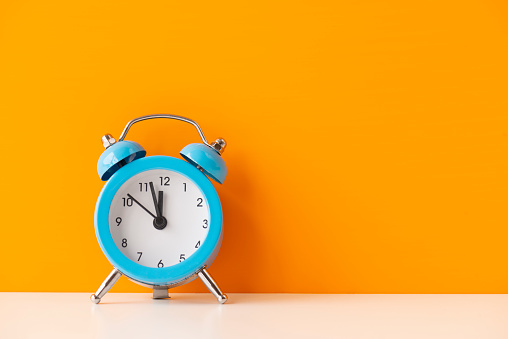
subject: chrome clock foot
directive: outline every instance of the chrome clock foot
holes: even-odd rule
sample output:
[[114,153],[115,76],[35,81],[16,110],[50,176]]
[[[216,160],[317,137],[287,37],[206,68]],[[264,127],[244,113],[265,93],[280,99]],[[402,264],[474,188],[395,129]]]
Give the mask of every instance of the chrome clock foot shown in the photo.
[[92,302],[96,304],[100,303],[100,302],[102,298],[112,287],[118,280],[122,275],[122,273],[115,268],[112,271],[100,286],[98,290],[97,290],[95,294],[92,294],[90,298]]
[[165,299],[170,298],[168,291],[168,287],[166,286],[153,286],[153,299]]
[[199,277],[212,294],[216,297],[219,303],[224,304],[228,299],[227,295],[223,293],[222,292],[217,284],[210,275],[207,270],[203,268],[198,274]]
[[100,300],[102,299],[98,298],[95,294],[92,294],[90,298],[93,303],[96,304],[100,303]]

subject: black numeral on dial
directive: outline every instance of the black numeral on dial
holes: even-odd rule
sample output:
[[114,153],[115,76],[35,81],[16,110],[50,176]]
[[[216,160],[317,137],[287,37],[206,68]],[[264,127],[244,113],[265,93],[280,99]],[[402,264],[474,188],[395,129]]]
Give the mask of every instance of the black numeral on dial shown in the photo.
[[179,263],[180,262],[181,262],[185,260],[186,258],[185,259],[185,254],[181,254],[180,257]]
[[122,198],[123,202],[123,206],[126,207],[124,206],[131,207],[133,205],[133,201],[132,198],[128,197],[130,198]]
[[140,188],[140,192],[144,192],[143,191],[147,192],[148,190],[148,183],[139,183]]
[[197,207],[203,207],[202,202],[203,204],[203,199],[201,198],[197,198],[197,203],[198,201]]
[[168,177],[158,177],[160,178],[161,186],[168,186],[170,185],[169,181],[170,183],[170,178]]
[[137,261],[141,261],[140,260],[142,256],[142,252],[138,252],[136,253],[140,255],[139,256]]
[[127,247],[127,240],[128,239],[124,238],[122,240],[122,247],[125,247],[123,248]]
[[161,261],[163,260],[160,260],[157,266],[159,268],[163,268],[164,266],[163,262]]
[[122,218],[121,217],[117,217],[115,220],[117,224],[118,227],[121,223],[122,222]]
[[199,248],[200,244],[200,242],[199,240],[195,246],[195,248]]
[[209,220],[205,219],[203,221],[203,226],[201,227],[205,228],[208,228],[208,221]]

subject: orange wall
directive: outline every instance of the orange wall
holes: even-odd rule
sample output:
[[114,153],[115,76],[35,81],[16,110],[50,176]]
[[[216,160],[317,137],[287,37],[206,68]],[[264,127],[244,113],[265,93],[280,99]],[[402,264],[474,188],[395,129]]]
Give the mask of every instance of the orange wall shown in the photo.
[[[508,293],[508,211],[508,7],[505,1],[266,1],[194,2],[87,1],[13,1],[0,3],[0,104],[3,153],[1,170],[1,250],[0,291],[95,291],[111,268],[96,242],[93,224],[94,205],[103,185],[96,172],[96,162],[103,149],[99,138],[108,131],[118,137],[127,121],[140,115],[164,112],[188,116],[200,123],[209,140],[222,135],[229,143],[224,155],[230,173],[223,186],[216,186],[224,205],[225,236],[221,252],[210,271],[226,292],[388,293]],[[185,144],[200,140],[191,126],[169,121],[151,121],[134,127],[128,137],[142,144],[150,154],[176,155]],[[123,278],[112,291],[148,291]],[[198,280],[178,291],[206,291]]]

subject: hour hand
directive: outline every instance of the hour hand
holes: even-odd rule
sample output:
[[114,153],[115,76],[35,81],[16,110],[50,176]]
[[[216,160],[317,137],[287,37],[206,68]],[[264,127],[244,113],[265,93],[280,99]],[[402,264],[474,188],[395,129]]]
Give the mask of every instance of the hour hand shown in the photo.
[[161,216],[163,216],[163,192],[162,190],[158,192],[158,208]]
[[157,217],[145,207],[131,195],[129,194],[126,195],[130,198],[143,209],[148,213],[155,219]]

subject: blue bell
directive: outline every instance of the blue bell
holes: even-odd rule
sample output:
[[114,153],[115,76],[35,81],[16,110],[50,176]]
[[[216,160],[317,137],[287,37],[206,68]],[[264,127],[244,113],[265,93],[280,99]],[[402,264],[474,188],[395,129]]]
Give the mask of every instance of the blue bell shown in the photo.
[[106,181],[121,167],[139,158],[145,157],[146,153],[142,146],[135,142],[131,141],[123,141],[115,142],[115,139],[109,134],[102,137],[103,145],[107,148],[100,156],[97,166],[97,170],[101,180]]
[[201,143],[193,143],[184,147],[180,153],[181,156],[187,161],[198,168],[202,169],[205,174],[217,182],[222,184],[226,178],[227,170],[225,162],[220,155],[225,146],[225,141],[222,139],[218,139],[210,145],[213,147],[211,147]]

